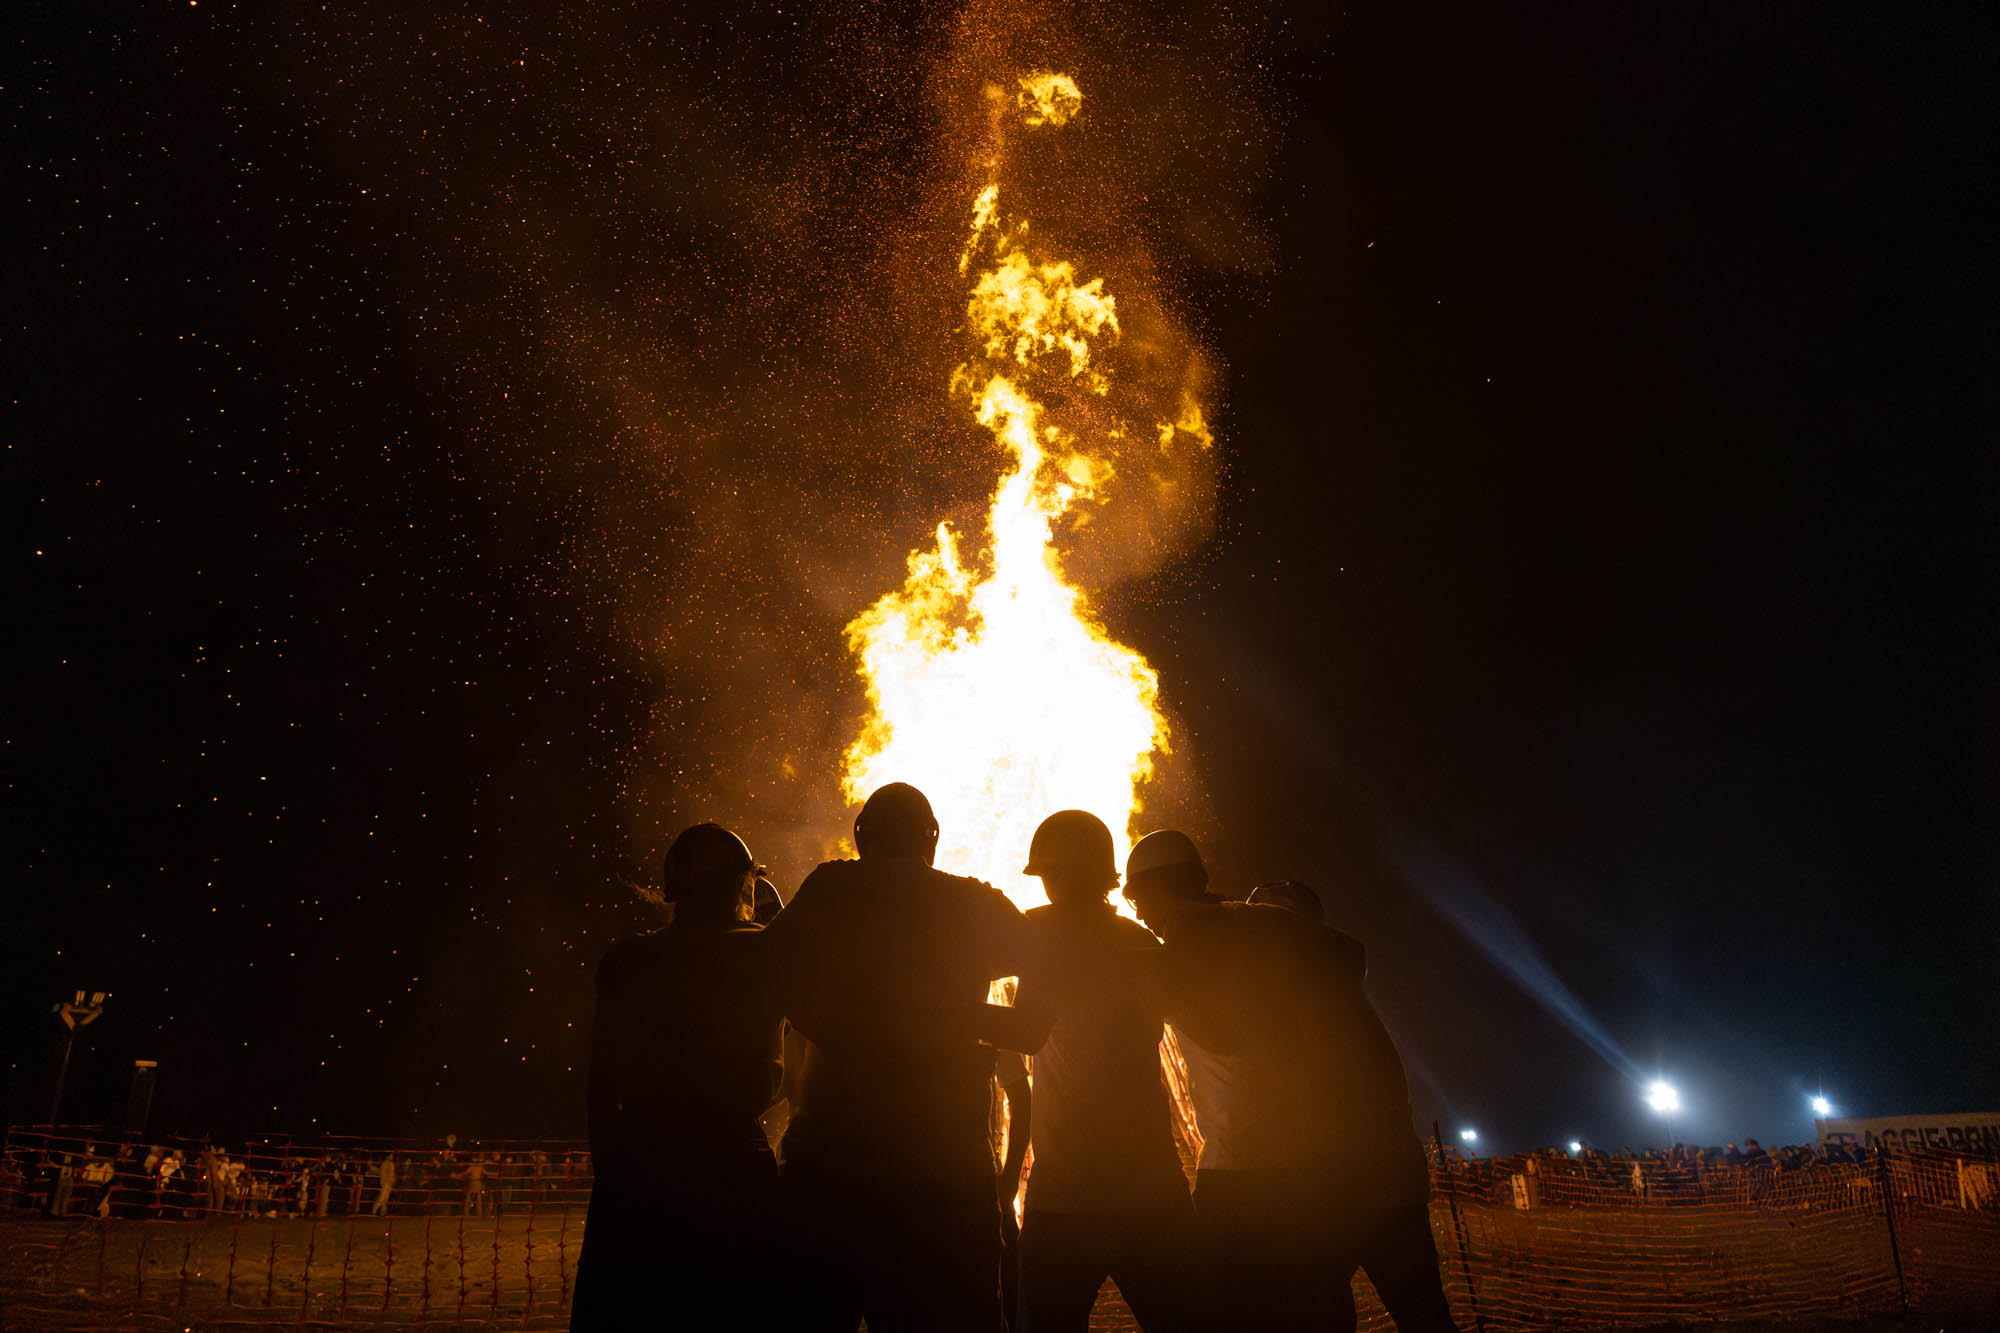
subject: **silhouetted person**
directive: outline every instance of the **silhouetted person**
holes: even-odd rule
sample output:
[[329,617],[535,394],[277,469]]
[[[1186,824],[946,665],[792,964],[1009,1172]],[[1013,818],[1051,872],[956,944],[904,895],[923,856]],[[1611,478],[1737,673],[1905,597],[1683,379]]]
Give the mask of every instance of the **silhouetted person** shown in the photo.
[[465,1185],[464,1212],[466,1216],[484,1217],[486,1212],[487,1168],[482,1156],[474,1153],[469,1160],[463,1174]]
[[1365,978],[1364,950],[1358,941],[1326,926],[1323,902],[1313,888],[1287,879],[1256,887],[1247,902],[1279,907],[1324,928],[1328,967],[1322,1012],[1325,1049],[1334,1056],[1350,1094],[1344,1105],[1347,1139],[1337,1162],[1339,1186],[1357,1256],[1401,1333],[1455,1330],[1443,1288],[1429,1209],[1429,1175],[1421,1142],[1412,1128],[1406,1076],[1398,1053],[1361,986]]
[[786,1015],[810,1043],[783,1149],[785,1184],[797,1233],[792,1246],[816,1298],[809,1327],[851,1328],[864,1316],[872,1333],[941,1329],[977,1333],[1000,1328],[1000,1227],[988,1124],[994,1052],[978,1040],[990,981],[1020,972],[1025,927],[1019,912],[995,888],[933,869],[938,828],[927,799],[912,787],[894,783],[872,794],[854,824],[859,860],[827,862],[809,876],[765,933],[787,993]]
[[371,1211],[373,1216],[386,1216],[397,1179],[397,1169],[394,1153],[387,1153],[376,1166],[377,1191]]
[[1046,1037],[1034,1051],[1033,1171],[1028,1184],[1022,1228],[1018,1328],[1025,1333],[1084,1333],[1103,1279],[1114,1279],[1141,1327],[1153,1333],[1197,1324],[1192,1202],[1176,1148],[1159,1058],[1165,1015],[1156,976],[1160,946],[1150,931],[1117,915],[1107,899],[1118,880],[1112,836],[1103,822],[1085,811],[1052,814],[1036,831],[1024,873],[1041,877],[1051,905],[1027,912],[1038,958],[1021,982],[1017,1007],[1043,1020]]
[[224,1188],[224,1176],[222,1158],[213,1144],[208,1144],[201,1150],[198,1160],[207,1200],[207,1211],[212,1215],[221,1213],[225,1207]]
[[675,915],[667,929],[614,943],[599,965],[589,1073],[589,1133],[594,1180],[571,1323],[573,1330],[625,1330],[730,1309],[730,1327],[779,1327],[785,1319],[766,1250],[777,1207],[776,1163],[759,1123],[779,1078],[779,1012],[757,926],[748,920],[755,864],[742,840],[718,825],[701,823],[681,833],[667,853],[662,887]]
[[[1367,1199],[1428,1188],[1421,1149],[1411,1129],[1400,1061],[1360,991],[1362,952],[1354,940],[1276,906],[1224,903],[1206,893],[1208,875],[1192,842],[1183,834],[1164,830],[1139,841],[1128,860],[1126,894],[1141,917],[1163,939],[1167,1013],[1181,1040],[1203,1143],[1195,1194],[1197,1238],[1222,1323],[1239,1329],[1352,1329],[1355,1316],[1349,1279],[1366,1246]],[[1450,1328],[1448,1313],[1406,1300],[1402,1330]]]

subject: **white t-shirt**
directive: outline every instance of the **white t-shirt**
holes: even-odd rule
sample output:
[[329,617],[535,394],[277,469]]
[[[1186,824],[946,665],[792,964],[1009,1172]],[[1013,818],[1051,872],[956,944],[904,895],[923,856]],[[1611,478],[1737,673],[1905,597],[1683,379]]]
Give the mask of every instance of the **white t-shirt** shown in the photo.
[[1256,1105],[1245,1096],[1239,1058],[1212,1052],[1182,1033],[1175,1033],[1186,1065],[1190,1097],[1193,1102],[1202,1143],[1196,1167],[1209,1170],[1235,1170],[1267,1165],[1249,1148],[1256,1136]]
[[1023,994],[1060,1015],[1043,1047],[1034,1054],[1033,1167],[1026,1197],[1030,1210],[1060,1213],[1141,1212],[1186,1191],[1160,1068],[1161,1003],[1144,978],[1160,947],[1148,931],[1105,908],[1081,911],[1049,907],[1028,912],[1027,919],[1047,952],[1039,976],[1022,978]]

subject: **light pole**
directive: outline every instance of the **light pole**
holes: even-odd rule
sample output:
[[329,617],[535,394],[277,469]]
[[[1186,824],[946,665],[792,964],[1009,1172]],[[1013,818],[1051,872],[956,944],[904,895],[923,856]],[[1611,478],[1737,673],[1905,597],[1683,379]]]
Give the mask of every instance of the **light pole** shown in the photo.
[[74,992],[74,1001],[56,1004],[53,1010],[65,1025],[66,1033],[50,1108],[48,1122],[52,1128],[57,1124],[68,1068],[77,1030],[93,1022],[101,1015],[108,993],[102,992],[90,993],[86,999],[86,992],[79,990]]

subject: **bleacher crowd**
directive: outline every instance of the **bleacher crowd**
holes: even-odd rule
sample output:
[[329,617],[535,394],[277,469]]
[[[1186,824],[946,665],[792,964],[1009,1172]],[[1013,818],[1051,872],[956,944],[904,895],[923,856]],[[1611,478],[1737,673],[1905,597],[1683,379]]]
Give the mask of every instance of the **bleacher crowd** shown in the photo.
[[[0,1207],[48,1215],[189,1220],[221,1216],[288,1217],[507,1215],[532,1207],[584,1206],[593,1184],[590,1154],[582,1144],[553,1144],[513,1151],[254,1144],[234,1152],[217,1145],[172,1146],[87,1138],[28,1139],[9,1142],[0,1164]],[[1857,1144],[1795,1145],[1766,1150],[1753,1138],[1740,1146],[1563,1150],[1559,1146],[1499,1156],[1464,1155],[1446,1146],[1433,1162],[1433,1177],[1462,1197],[1507,1202],[1517,1176],[1534,1180],[1538,1201],[1561,1205],[1743,1201],[1797,1187],[1866,1179],[1873,1168],[1873,1152]]]
[[12,1135],[0,1160],[0,1199],[8,1209],[49,1215],[186,1220],[227,1216],[284,1217],[405,1216],[453,1214],[502,1216],[529,1208],[584,1206],[592,1186],[590,1154],[584,1148],[556,1145],[513,1151],[469,1151],[447,1146],[427,1151],[262,1143],[234,1152],[215,1144],[172,1146],[103,1139]]
[[1461,1196],[1505,1203],[1519,1190],[1533,1189],[1535,1202],[1579,1206],[1620,1206],[1636,1202],[1749,1202],[1776,1193],[1872,1178],[1873,1152],[1858,1145],[1794,1145],[1768,1150],[1753,1139],[1714,1148],[1677,1143],[1672,1149],[1601,1149],[1586,1146],[1575,1152],[1552,1146],[1521,1154],[1463,1157],[1454,1149],[1445,1150],[1434,1174]]

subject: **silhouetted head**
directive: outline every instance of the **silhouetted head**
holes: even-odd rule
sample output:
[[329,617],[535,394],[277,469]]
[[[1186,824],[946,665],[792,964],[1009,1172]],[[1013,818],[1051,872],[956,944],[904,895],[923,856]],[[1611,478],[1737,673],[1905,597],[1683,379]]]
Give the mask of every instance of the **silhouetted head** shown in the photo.
[[747,919],[749,891],[758,867],[744,842],[734,833],[715,823],[702,823],[684,830],[669,848],[663,868],[662,893],[666,901],[675,905],[677,920]]
[[1257,886],[1246,900],[1252,904],[1268,905],[1281,908],[1319,924],[1325,924],[1324,908],[1319,895],[1307,885],[1294,880],[1280,880]]
[[1208,874],[1192,839],[1177,830],[1163,830],[1148,834],[1136,843],[1128,856],[1124,894],[1142,921],[1163,936],[1178,914],[1202,900],[1208,883]]
[[1103,901],[1118,881],[1112,835],[1106,825],[1094,815],[1082,810],[1063,810],[1046,818],[1039,826],[1032,838],[1029,859],[1023,873],[1041,878],[1051,902],[1057,904],[1089,904]]
[[869,797],[855,821],[854,832],[856,848],[863,859],[916,858],[928,865],[934,862],[939,829],[929,801],[919,790],[905,783],[890,783],[878,789]]

